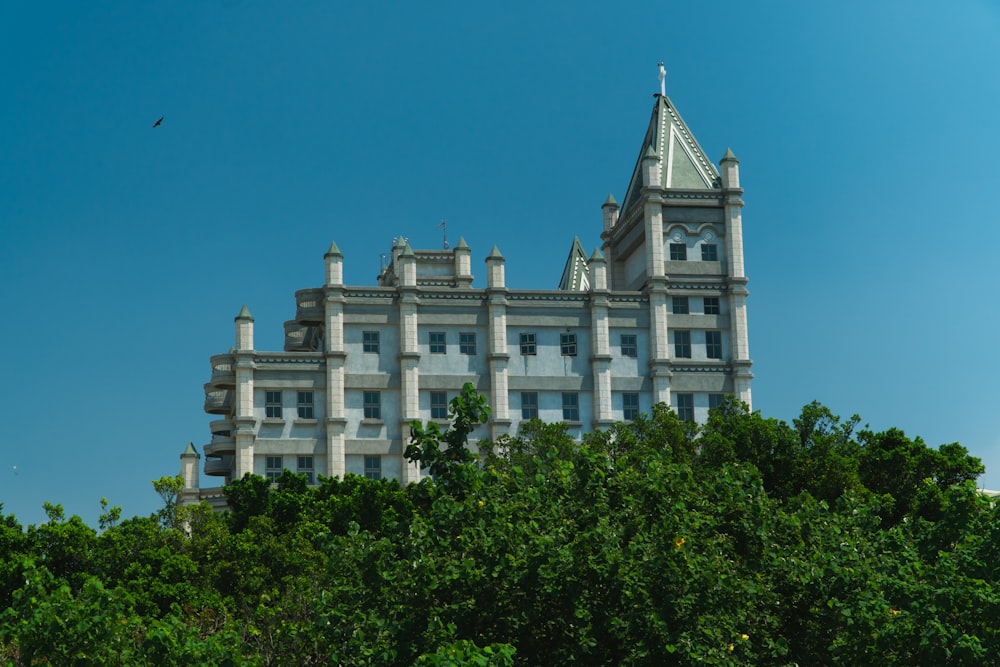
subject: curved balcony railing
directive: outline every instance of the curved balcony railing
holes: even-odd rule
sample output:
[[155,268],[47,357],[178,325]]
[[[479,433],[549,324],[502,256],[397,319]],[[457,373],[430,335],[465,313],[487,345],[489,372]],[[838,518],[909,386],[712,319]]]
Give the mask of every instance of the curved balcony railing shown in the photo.
[[210,422],[210,430],[213,436],[219,435],[222,436],[230,436],[235,428],[232,420],[226,419],[224,420],[214,420]]
[[324,316],[324,296],[322,290],[312,289],[300,290],[296,292],[296,321],[304,323],[322,323]]
[[215,388],[210,384],[205,384],[205,397],[204,412],[211,414],[215,414],[226,415],[231,414],[233,403],[233,390],[229,389],[221,389]]
[[211,457],[216,457],[228,454],[235,454],[235,442],[234,438],[225,436],[213,436],[211,442],[204,446],[205,455]]
[[212,370],[211,383],[214,387],[231,387],[235,385],[235,371],[233,366],[234,358],[232,354],[225,354],[221,355],[215,355],[211,357]]
[[229,475],[232,469],[234,460],[234,456],[225,456],[218,458],[205,458],[204,471],[206,475],[217,476],[225,476]]

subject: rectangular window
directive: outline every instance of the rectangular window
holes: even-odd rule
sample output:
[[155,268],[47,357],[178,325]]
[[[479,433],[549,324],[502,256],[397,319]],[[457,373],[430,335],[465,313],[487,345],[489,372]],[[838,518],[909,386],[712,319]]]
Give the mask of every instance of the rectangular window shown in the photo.
[[708,395],[708,404],[710,409],[718,408],[722,403],[724,395],[720,393],[713,393]]
[[706,356],[710,359],[722,359],[722,335],[721,331],[706,331]]
[[430,410],[432,419],[444,420],[448,418],[448,405],[447,392],[432,391],[430,394]]
[[283,466],[282,457],[278,456],[267,456],[265,462],[265,478],[272,482],[276,481],[283,471]]
[[520,351],[521,355],[529,356],[530,355],[536,355],[536,337],[535,333],[520,333]]
[[623,416],[624,420],[634,420],[638,417],[639,411],[639,393],[627,392],[622,394]]
[[460,339],[460,353],[466,355],[476,355],[476,333],[474,332],[459,333]]
[[674,331],[674,354],[675,358],[691,358],[691,338],[690,331]]
[[680,419],[684,421],[694,421],[694,405],[693,394],[689,393],[676,393],[676,411]]
[[297,473],[306,475],[307,483],[311,485],[315,483],[313,460],[313,456],[299,456],[298,459]]
[[380,398],[380,391],[363,391],[363,415],[365,419],[381,419]]
[[267,418],[282,419],[282,393],[279,391],[265,391],[265,417]]
[[718,261],[718,246],[715,244],[702,244],[701,247],[702,261]]
[[522,419],[526,420],[536,418],[538,418],[538,396],[537,392],[521,392],[521,403]]
[[297,416],[301,419],[314,419],[314,395],[312,391],[299,391],[297,394]]
[[579,395],[575,392],[562,392],[562,409],[564,421],[579,422]]
[[380,480],[382,476],[381,456],[372,456],[366,455],[364,458],[364,475],[367,479],[376,480]]
[[373,353],[378,354],[380,351],[380,332],[376,331],[363,331],[363,353]]
[[717,315],[720,314],[720,299],[717,297],[704,297],[704,314],[713,314]]
[[429,341],[430,353],[435,354],[446,354],[446,336],[445,332],[430,332],[429,337]]
[[620,340],[622,357],[629,357],[633,358],[637,357],[637,337],[633,334],[622,334]]
[[575,333],[564,333],[560,335],[561,356],[577,356],[577,342]]
[[669,248],[670,252],[670,259],[683,261],[687,259],[687,254],[686,252],[687,248],[685,243],[671,243]]
[[674,296],[672,299],[672,313],[677,314],[689,314],[689,301],[688,297],[682,297]]

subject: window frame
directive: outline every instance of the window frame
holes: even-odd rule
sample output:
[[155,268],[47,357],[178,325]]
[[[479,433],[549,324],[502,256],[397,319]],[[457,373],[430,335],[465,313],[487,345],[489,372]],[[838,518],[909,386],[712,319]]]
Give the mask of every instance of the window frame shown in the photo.
[[673,296],[671,299],[671,314],[690,314],[690,306],[689,297],[685,296]]
[[718,254],[718,245],[713,243],[701,243],[701,259],[706,262],[713,261],[719,261]]
[[537,356],[537,340],[535,332],[521,332],[519,336],[520,354],[523,356]]
[[672,243],[669,244],[669,256],[671,261],[687,261],[687,243]]
[[674,358],[679,359],[688,359],[692,358],[691,341],[691,330],[674,330]]
[[695,421],[694,414],[694,393],[684,392],[686,393],[676,393],[676,413],[681,421]]
[[431,331],[428,338],[429,344],[429,352],[432,354],[446,354],[447,350],[447,336],[445,331]]
[[723,403],[725,395],[721,393],[708,393],[708,405],[710,410],[719,407]]
[[298,419],[315,419],[315,414],[314,391],[297,391],[297,396],[296,413]]
[[377,481],[382,479],[382,457],[378,455],[364,455],[363,468],[363,474],[366,479]]
[[[265,470],[264,477],[270,482],[276,482],[284,470],[283,456],[271,456],[269,455],[265,457]],[[277,466],[273,465],[276,460],[277,462]]]
[[477,341],[476,340],[476,332],[459,332],[459,348],[460,354],[476,356]]
[[520,393],[521,407],[521,412],[522,420],[528,420],[539,417],[539,411],[538,392],[528,391],[523,391]]
[[283,419],[283,411],[282,407],[283,398],[281,390],[265,390],[265,419]]
[[620,334],[620,352],[622,357],[631,358],[637,358],[638,345],[637,344],[637,334]]
[[446,391],[430,391],[429,396],[430,414],[432,420],[448,420],[448,396]]
[[562,405],[563,421],[568,422],[580,422],[579,392],[562,392]]
[[622,407],[623,419],[627,421],[632,421],[639,417],[639,392],[622,392]]
[[315,484],[315,479],[314,456],[297,456],[297,474],[305,474],[307,478],[307,483],[311,485]]
[[566,332],[564,333],[560,333],[560,350],[561,356],[566,356],[575,357],[578,353],[578,347],[577,336],[575,332]]
[[364,390],[363,393],[363,418],[367,420],[381,420],[381,392]]
[[707,315],[721,315],[721,301],[719,297],[703,297],[703,312]]
[[380,332],[376,330],[372,331],[362,331],[362,341],[363,353],[367,353],[380,354]]
[[717,359],[721,360],[723,358],[722,333],[720,330],[705,330],[706,344],[706,357],[709,359]]

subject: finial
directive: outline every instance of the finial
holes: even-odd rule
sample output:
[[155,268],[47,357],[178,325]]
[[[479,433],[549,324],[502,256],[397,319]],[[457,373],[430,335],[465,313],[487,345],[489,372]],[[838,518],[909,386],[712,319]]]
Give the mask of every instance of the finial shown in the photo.
[[666,72],[663,61],[658,63],[659,73],[658,77],[660,84],[660,95],[665,97],[665,82]]
[[448,250],[449,246],[446,234],[446,226],[447,224],[444,218],[437,227],[442,229],[443,239],[443,250]]

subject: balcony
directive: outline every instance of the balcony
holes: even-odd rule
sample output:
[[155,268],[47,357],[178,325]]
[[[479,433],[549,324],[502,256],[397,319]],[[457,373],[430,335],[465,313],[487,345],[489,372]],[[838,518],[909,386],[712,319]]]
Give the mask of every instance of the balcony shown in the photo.
[[212,372],[210,384],[214,387],[231,387],[235,386],[235,372],[233,366],[234,356],[229,354],[211,356]]
[[225,456],[218,458],[205,458],[204,471],[206,475],[217,476],[228,476],[232,471],[234,460],[234,456]]
[[312,289],[307,289],[296,292],[296,300],[297,304],[296,315],[296,321],[303,323],[312,323],[319,324],[323,322],[324,316],[324,298],[322,290]]
[[209,414],[228,415],[232,413],[233,403],[233,389],[222,389],[214,388],[210,383],[204,385],[205,393],[205,398],[204,411]]
[[235,454],[235,439],[229,436],[213,435],[211,442],[204,446],[204,452],[207,457],[217,457],[229,454]]
[[213,435],[230,436],[235,428],[232,420],[224,419],[226,420],[214,420],[210,422],[210,430]]

